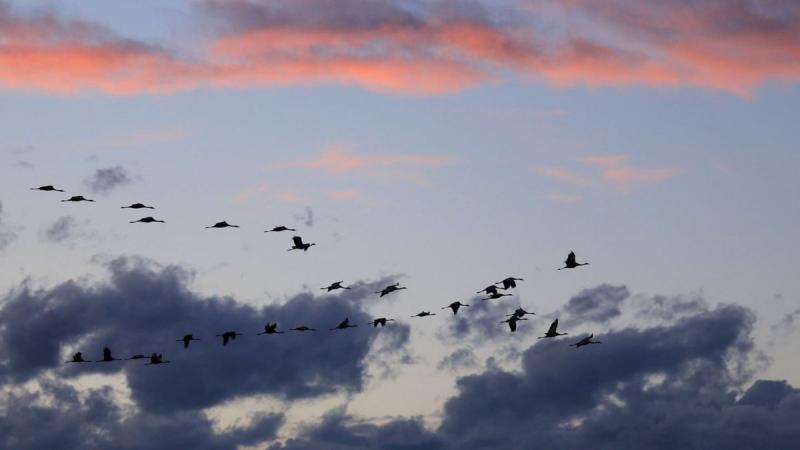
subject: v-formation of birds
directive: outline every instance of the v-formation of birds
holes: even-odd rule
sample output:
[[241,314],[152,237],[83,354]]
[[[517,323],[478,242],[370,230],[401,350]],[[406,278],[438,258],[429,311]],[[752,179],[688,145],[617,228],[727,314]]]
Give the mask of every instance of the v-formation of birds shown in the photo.
[[[523,278],[509,277],[476,292],[486,294],[482,301],[498,299],[512,294],[504,292],[517,287],[517,281],[523,281]],[[525,315],[536,315],[519,307],[502,322],[507,324],[511,332],[516,332],[517,322],[528,320]],[[69,363],[99,362],[110,362],[123,359],[113,357],[110,348],[104,347],[102,360],[93,361],[84,359],[82,352],[75,353]],[[159,353],[153,353],[149,356],[138,354],[124,360],[146,359],[150,361],[145,365],[156,365],[170,363]],[[298,250],[306,251],[317,243],[305,243],[300,236],[292,236],[292,246],[287,251]],[[590,264],[577,262],[575,253],[571,251],[560,270],[571,269]],[[222,345],[226,346],[243,334],[235,331],[227,331],[215,336],[222,339]],[[568,333],[558,333],[558,319],[554,319],[545,335],[538,338],[554,338]],[[407,289],[396,282],[375,293],[382,297],[397,291]],[[285,331],[278,331],[278,323],[267,323],[263,331],[257,335],[283,334]],[[577,348],[602,342],[593,340],[593,333],[570,346]],[[456,316],[461,308],[471,306],[458,300],[440,309],[450,309]],[[382,317],[374,319],[365,325],[372,325],[375,329],[379,326],[383,327],[395,319]],[[344,281],[337,281],[321,289],[329,292],[340,289],[347,290],[352,288],[343,285]],[[188,349],[192,341],[200,341],[192,334],[187,334],[175,341],[183,343],[184,349]],[[328,330],[333,331],[356,327],[359,325],[350,323],[349,318],[346,318],[336,326]],[[231,224],[226,221],[221,221],[205,228],[209,229],[238,228],[240,226]],[[167,223],[151,216],[146,216],[129,223]],[[48,192],[66,192],[51,185],[47,185],[30,189]],[[122,206],[121,209],[156,209],[142,203],[134,203],[127,206]],[[61,200],[63,202],[95,202],[80,195]],[[280,225],[264,231],[269,232],[297,231],[295,229]],[[317,329],[302,325],[288,330],[298,332],[313,332]],[[422,311],[410,317],[420,318],[437,315],[429,311]]]

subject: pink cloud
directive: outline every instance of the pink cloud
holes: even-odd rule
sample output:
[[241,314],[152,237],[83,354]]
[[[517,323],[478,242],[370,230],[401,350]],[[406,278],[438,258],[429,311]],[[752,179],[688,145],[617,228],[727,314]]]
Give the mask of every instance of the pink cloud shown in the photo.
[[580,161],[586,164],[597,166],[605,168],[609,167],[613,167],[621,165],[626,162],[630,158],[626,155],[621,155],[618,154],[614,155],[589,155],[579,158]]
[[684,169],[677,167],[655,168],[638,168],[630,166],[610,168],[603,170],[603,176],[606,181],[620,185],[629,185],[643,183],[651,183],[664,181],[678,176],[684,173]]
[[330,174],[336,174],[373,169],[395,169],[399,168],[416,169],[437,168],[455,163],[457,160],[454,156],[446,155],[406,154],[374,154],[358,153],[336,146],[324,150],[316,157],[283,162],[272,165],[273,168],[294,168],[318,170]]
[[571,170],[560,167],[550,166],[548,167],[541,167],[537,169],[537,172],[545,176],[570,184],[580,186],[589,186],[593,184],[593,181],[591,177]]

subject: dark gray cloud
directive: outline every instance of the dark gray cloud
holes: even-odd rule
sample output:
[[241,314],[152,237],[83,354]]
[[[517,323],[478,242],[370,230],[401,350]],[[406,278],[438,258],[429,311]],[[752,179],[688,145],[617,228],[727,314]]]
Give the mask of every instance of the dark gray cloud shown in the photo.
[[41,236],[44,240],[56,243],[61,243],[73,239],[78,231],[77,222],[73,216],[62,216],[44,230],[41,234]]
[[453,371],[464,368],[471,368],[477,366],[477,361],[474,353],[470,348],[464,347],[453,352],[441,359],[437,366],[441,370],[451,370]]
[[190,449],[197,450],[229,450],[241,445],[252,445],[273,438],[284,417],[278,414],[255,417],[250,427],[215,432],[209,419],[201,412],[184,412],[167,415],[156,415],[141,411],[125,411],[113,402],[109,387],[81,392],[68,385],[60,382],[45,381],[41,383],[41,391],[32,391],[25,389],[14,389],[0,398],[0,409],[14,413],[0,415],[0,448],[26,450],[56,449],[65,450],[145,449],[158,450]]
[[[441,426],[437,430],[414,429],[413,440],[387,445],[375,438],[409,423],[397,418],[382,426],[349,423],[347,417],[336,416],[304,431],[304,438],[288,442],[285,449],[333,448],[337,449],[378,448],[438,448],[451,450],[540,448],[620,450],[661,449],[707,449],[746,450],[756,448],[783,450],[795,449],[800,439],[800,391],[782,381],[757,380],[748,390],[748,378],[736,367],[748,364],[755,351],[751,335],[754,317],[748,309],[734,305],[721,305],[712,310],[707,309],[686,315],[680,322],[643,328],[627,328],[601,334],[604,344],[578,350],[566,346],[580,337],[538,341],[523,352],[520,371],[507,371],[491,363],[483,373],[460,378],[457,382],[458,393],[446,402]],[[683,312],[683,303],[675,303],[676,307]]]
[[[408,339],[407,325],[397,324],[381,329],[364,327],[333,332],[327,331],[345,317],[358,324],[365,323],[371,318],[363,309],[363,302],[384,280],[372,285],[360,283],[342,294],[317,297],[309,293],[299,294],[280,304],[257,308],[228,298],[197,296],[186,287],[192,275],[177,266],[160,267],[143,260],[117,259],[109,264],[111,275],[109,282],[94,286],[73,280],[43,291],[22,285],[0,302],[0,383],[23,382],[51,369],[65,379],[89,373],[124,373],[133,399],[143,411],[171,412],[200,409],[248,395],[265,394],[288,400],[362,389],[367,370],[367,357],[377,337],[381,336],[395,348],[402,349]],[[104,346],[110,346],[118,357],[162,351],[172,364],[150,368],[138,362],[121,362],[98,364],[63,364],[69,352],[81,350],[87,359],[98,359]],[[267,321],[278,322],[280,330],[304,324],[321,331],[256,337]],[[234,329],[244,334],[224,348],[215,334]],[[186,333],[193,333],[201,339],[186,350],[174,340]]]
[[593,288],[583,290],[578,294],[570,299],[564,309],[571,325],[576,325],[591,322],[604,324],[620,315],[622,304],[630,295],[626,286],[614,286],[606,284],[602,284]]
[[102,194],[106,194],[119,187],[132,183],[134,179],[123,166],[115,166],[113,167],[97,169],[92,176],[88,177],[84,182],[89,189],[93,192]]
[[707,305],[703,298],[696,296],[692,297],[684,296],[660,296],[642,297],[637,298],[636,313],[637,317],[656,319],[662,321],[673,321],[688,316],[694,315],[707,309]]
[[4,250],[14,242],[18,238],[17,234],[6,226],[4,222],[5,219],[4,214],[4,209],[2,201],[0,201],[0,251]]
[[[525,316],[528,320],[519,322],[516,333],[511,333],[507,325],[503,322],[519,305],[512,296],[494,300],[481,301],[483,297],[479,296],[465,302],[471,306],[461,309],[457,315],[453,316],[448,312],[446,322],[437,333],[438,338],[447,343],[457,342],[466,340],[476,345],[488,342],[492,339],[519,339],[520,335],[525,335],[538,331],[543,332],[536,316]],[[526,309],[531,312],[537,312],[528,308]]]

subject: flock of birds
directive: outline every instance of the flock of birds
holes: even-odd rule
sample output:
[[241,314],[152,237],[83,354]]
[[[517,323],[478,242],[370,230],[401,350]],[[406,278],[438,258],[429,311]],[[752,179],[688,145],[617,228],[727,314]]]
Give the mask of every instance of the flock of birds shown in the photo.
[[[109,347],[104,347],[102,359],[95,361],[84,359],[82,352],[75,353],[69,363],[108,362],[123,360],[131,360],[148,359],[147,365],[156,365],[168,363],[159,352],[149,355],[137,354],[127,358],[115,358]],[[521,278],[509,277],[490,285],[475,293],[487,295],[481,301],[493,300],[512,295],[508,291],[517,287],[517,281],[525,281]],[[507,324],[511,332],[517,331],[517,322],[527,320],[525,316],[536,314],[519,307],[500,323]],[[299,236],[292,236],[292,246],[286,251],[299,250],[307,251],[317,243],[306,242]],[[556,270],[571,269],[590,264],[587,262],[581,263],[577,262],[575,253],[571,251],[564,262],[565,266]],[[538,339],[553,338],[569,334],[558,332],[558,319],[556,318],[551,324],[545,334]],[[407,288],[395,282],[374,293],[382,297]],[[223,347],[243,334],[236,331],[227,331],[215,336],[221,338]],[[263,331],[256,335],[284,334],[284,331],[278,331],[278,323],[267,323]],[[602,342],[593,340],[593,334],[569,345],[576,348],[593,344],[598,344]],[[456,300],[440,309],[450,309],[456,316],[461,308],[471,306]],[[338,281],[320,289],[330,292],[341,289],[348,290],[352,287],[342,285],[345,281]],[[396,320],[392,318],[379,317],[366,324],[375,327],[385,327],[387,323]],[[349,318],[345,318],[336,326],[328,330],[334,331],[357,327],[359,325],[350,323]],[[201,340],[192,334],[187,334],[175,341],[182,342],[184,349],[188,349],[191,342]],[[151,216],[146,216],[129,223],[167,223]],[[50,184],[30,189],[48,192],[66,192]],[[65,202],[95,202],[81,195],[77,195],[60,201]],[[237,228],[240,226],[231,224],[226,221],[221,221],[205,228]],[[124,209],[156,209],[142,203],[134,203],[120,208]],[[296,232],[295,229],[280,225],[264,232]],[[286,331],[305,332],[313,332],[318,330],[305,325],[301,325]],[[424,310],[410,317],[421,318],[437,314]]]

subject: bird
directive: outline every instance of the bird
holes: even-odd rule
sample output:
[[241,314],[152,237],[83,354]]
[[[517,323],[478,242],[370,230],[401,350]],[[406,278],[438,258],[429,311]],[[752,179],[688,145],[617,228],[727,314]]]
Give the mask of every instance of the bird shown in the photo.
[[142,354],[135,354],[128,358],[125,359],[128,360],[134,360],[143,359],[147,358],[147,356]]
[[258,333],[256,334],[258,335],[273,334],[281,334],[285,333],[281,331],[277,331],[277,323],[267,323],[264,328],[264,332]]
[[122,206],[121,209],[155,209],[154,207],[145,205],[141,203],[134,203],[128,206]]
[[599,341],[592,341],[591,339],[593,338],[593,334],[590,334],[589,336],[582,339],[576,343],[572,344],[570,344],[570,346],[574,346],[576,349],[581,347],[582,346],[593,344],[600,344],[603,342]]
[[269,230],[265,230],[264,232],[273,232],[292,231],[296,231],[296,229],[285,227],[287,226],[277,226]]
[[61,200],[61,202],[80,202],[85,201],[90,202],[94,202],[95,200],[88,199],[81,195],[77,196],[73,196],[68,199]]
[[460,301],[456,301],[440,309],[446,309],[450,308],[453,312],[455,316],[460,308],[461,307],[467,307],[471,305],[461,303]]
[[301,237],[299,236],[295,236],[292,238],[293,242],[293,246],[286,251],[297,250],[303,250],[304,252],[308,250],[310,247],[317,244],[313,243],[305,243],[303,242]]
[[338,281],[333,283],[326,287],[321,288],[321,290],[325,290],[328,292],[330,292],[337,289],[351,289],[351,287],[348,287],[342,286],[343,281]]
[[346,318],[335,327],[330,329],[330,331],[343,329],[356,327],[359,325],[353,325],[349,324],[349,318]]
[[67,361],[67,363],[76,363],[91,362],[93,361],[83,359],[82,354],[82,352],[76,352],[73,356],[71,360]]
[[381,327],[385,327],[388,320],[389,321],[395,321],[395,319],[388,319],[384,317],[380,318],[376,318],[371,322],[367,323],[367,325],[372,325],[376,328],[377,328],[379,324]]
[[518,317],[516,318],[521,319],[526,315],[535,315],[535,313],[528,312],[521,307],[520,307],[515,310],[513,314],[509,315],[509,317]]
[[505,320],[500,322],[501,323],[508,323],[511,332],[515,332],[517,328],[517,322],[521,320],[527,320],[529,319],[521,318],[516,317],[518,316],[513,315],[512,316]]
[[421,312],[413,316],[411,316],[412,318],[415,317],[425,317],[429,316],[436,315],[435,313],[431,313],[426,311],[421,311]]
[[135,221],[131,221],[130,223],[152,223],[156,222],[161,223],[166,223],[165,221],[156,219],[152,217],[148,216]]
[[400,287],[400,283],[395,283],[395,284],[384,287],[382,290],[374,292],[381,295],[378,297],[382,297],[388,294],[398,290],[407,289],[406,287]]
[[169,361],[163,360],[163,355],[161,354],[152,353],[150,357],[150,362],[149,362],[144,365],[156,365],[163,364],[171,362]]
[[291,329],[291,330],[296,331],[302,332],[309,331],[316,331],[316,329],[308,327],[303,325],[304,326],[299,326]]
[[112,362],[110,361],[121,360],[113,357],[111,351],[108,347],[104,347],[103,352],[103,359],[95,362]]
[[183,342],[184,348],[187,349],[191,341],[198,341],[201,339],[195,338],[194,339],[193,334],[186,334],[181,338],[176,340],[176,342]]
[[46,185],[42,186],[33,188],[30,188],[30,190],[37,190],[51,192],[66,192],[63,190],[55,188],[53,185]]
[[486,293],[487,295],[491,295],[498,294],[498,287],[494,285],[491,285],[481,290],[476,292],[477,293]]
[[546,332],[544,336],[539,337],[538,339],[547,338],[551,338],[556,337],[562,335],[566,335],[569,333],[558,333],[557,331],[558,323],[558,319],[555,319],[550,326],[547,332]]
[[214,224],[215,225],[205,227],[206,229],[213,228],[223,228],[234,227],[238,228],[240,226],[230,224],[225,221],[221,221]]
[[494,294],[490,294],[488,297],[481,299],[482,301],[491,300],[497,299],[506,296],[511,296],[511,294],[507,294],[503,293],[504,294],[498,293],[492,293]]
[[563,267],[558,269],[558,270],[567,269],[572,269],[581,266],[585,265],[589,265],[589,263],[588,262],[584,263],[580,263],[576,262],[576,256],[575,254],[572,250],[568,255],[567,259],[565,261],[565,266]]
[[216,335],[218,337],[222,337],[223,339],[223,346],[227,346],[228,342],[231,340],[235,340],[236,336],[240,336],[243,334],[233,331],[226,331],[226,332]]
[[503,285],[502,289],[507,290],[512,288],[516,288],[516,281],[525,281],[522,278],[508,277],[496,283],[497,284],[501,284]]

